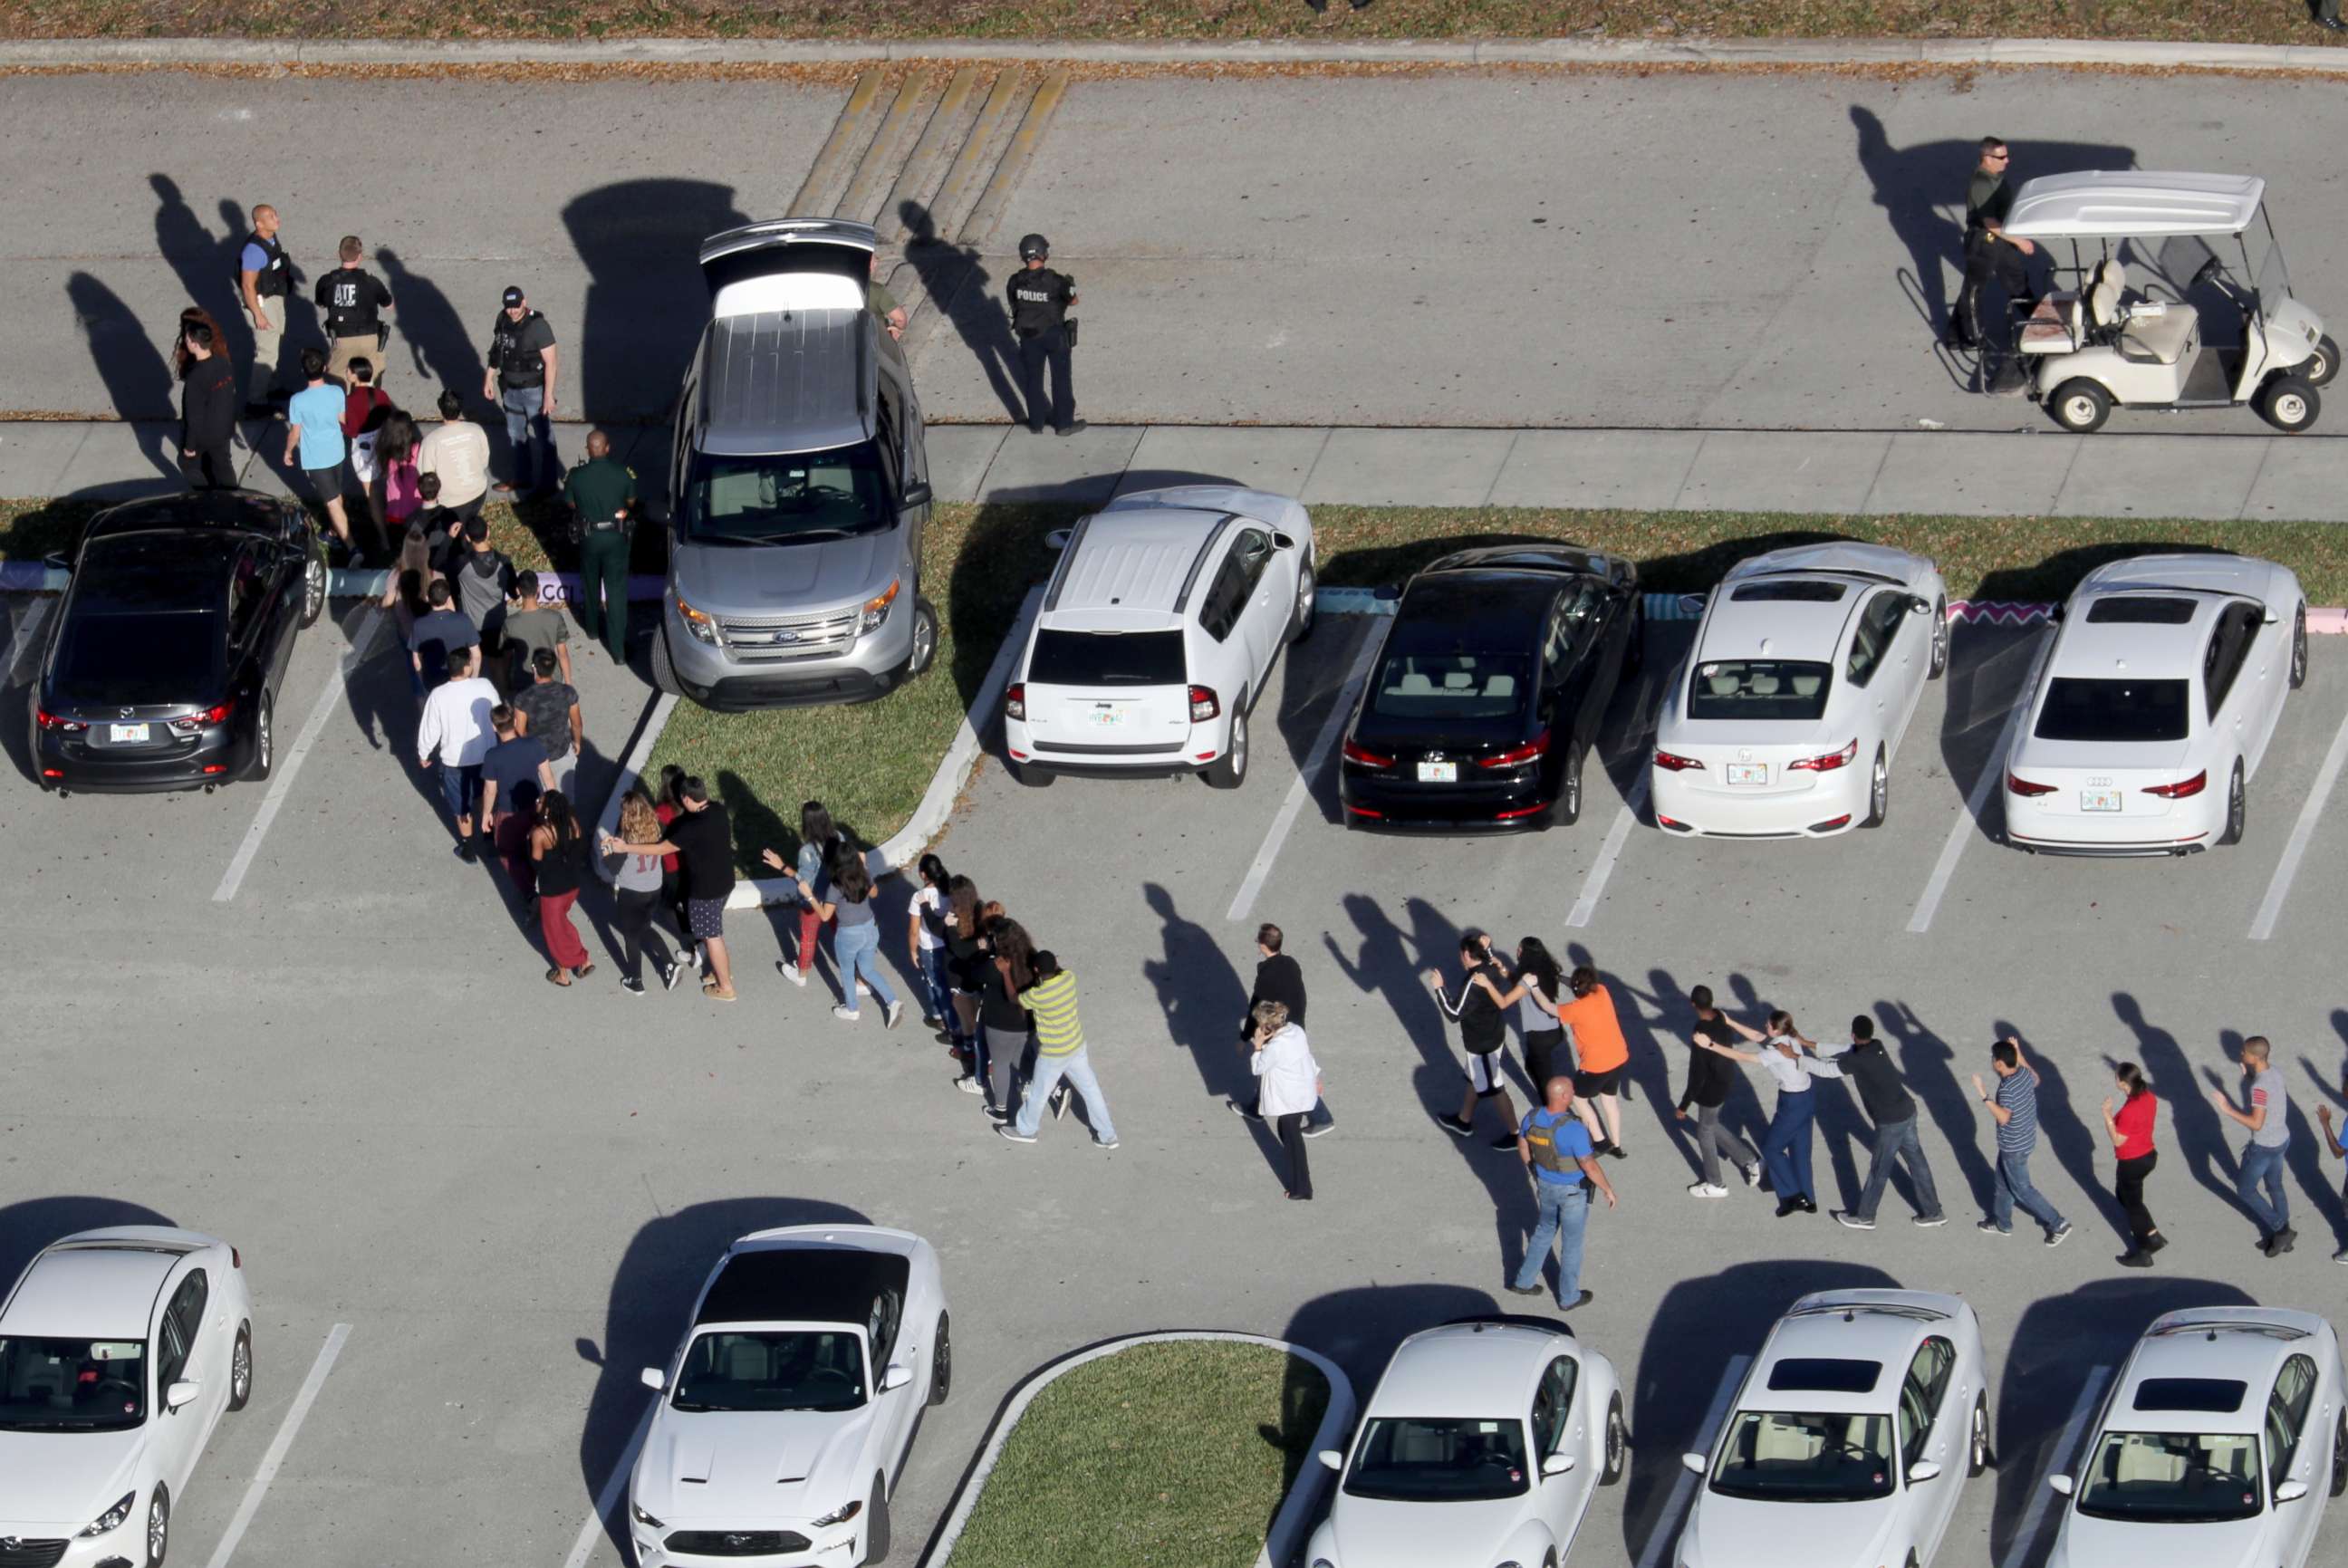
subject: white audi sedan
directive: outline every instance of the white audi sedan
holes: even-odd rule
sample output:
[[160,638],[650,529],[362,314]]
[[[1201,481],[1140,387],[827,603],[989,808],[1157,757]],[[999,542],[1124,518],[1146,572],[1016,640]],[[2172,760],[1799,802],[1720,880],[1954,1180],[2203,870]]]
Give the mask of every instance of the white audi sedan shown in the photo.
[[734,1243],[705,1281],[681,1346],[668,1367],[644,1368],[644,1382],[662,1395],[631,1478],[629,1512],[638,1568],[727,1567],[749,1561],[775,1568],[880,1563],[890,1551],[890,1490],[910,1445],[921,1407],[945,1401],[951,1380],[950,1326],[937,1254],[927,1242],[906,1232],[855,1224],[763,1230]]
[[1713,1453],[1685,1454],[1687,1468],[1706,1479],[1678,1543],[1678,1568],[1921,1568],[1933,1561],[1965,1482],[1988,1464],[1987,1370],[1975,1315],[1958,1296],[1916,1291],[1853,1289],[1806,1295],[1777,1323],[1739,1390]]
[[1437,1563],[1504,1568],[1556,1568],[1565,1561],[1598,1485],[1617,1483],[1625,1470],[1627,1441],[1619,1382],[1607,1357],[1581,1346],[1565,1325],[1491,1318],[1461,1322],[1414,1335],[1398,1346],[1364,1414],[1349,1454],[1324,1449],[1319,1460],[1344,1477],[1329,1516],[1313,1536],[1305,1556],[1310,1568],[1420,1568]]
[[1821,837],[1882,824],[1888,814],[1891,767],[1928,682],[1946,668],[1949,643],[1945,586],[1933,562],[1885,546],[1832,542],[1771,552],[1737,563],[1710,597],[1682,677],[1665,690],[1650,771],[1651,798],[1659,827],[1672,834],[1738,838]]
[[172,1513],[222,1412],[244,1408],[252,1389],[252,1305],[237,1251],[222,1241],[176,1228],[129,1226],[80,1232],[48,1245],[28,1266],[0,1307],[0,1563],[57,1568],[160,1568],[169,1549]]
[[[2312,1313],[2264,1307],[2213,1307],[2174,1311],[2155,1320],[2135,1348],[2108,1397],[2077,1475],[2052,1474],[2048,1483],[2066,1499],[2050,1568],[2145,1568],[2146,1564],[2188,1563],[2194,1568],[2302,1568],[2311,1562],[2326,1497],[2348,1491],[2348,1418],[2343,1416],[2343,1383],[2338,1339],[2327,1320]],[[2341,1561],[2337,1541],[2324,1561]]]
[[2308,669],[2304,600],[2295,574],[2278,563],[2214,553],[2144,555],[2099,567],[2082,581],[2062,610],[2060,626],[2004,761],[2003,797],[2007,841],[2024,851],[2096,855],[2182,854],[2240,841],[2247,820],[2247,789],[2278,724],[2288,691],[2302,685]]

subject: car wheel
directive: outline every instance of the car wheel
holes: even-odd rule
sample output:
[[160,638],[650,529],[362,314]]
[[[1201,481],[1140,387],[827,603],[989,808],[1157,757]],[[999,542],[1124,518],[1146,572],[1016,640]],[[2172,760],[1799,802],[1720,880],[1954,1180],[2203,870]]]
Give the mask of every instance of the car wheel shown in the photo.
[[2108,417],[2112,405],[2110,394],[2098,383],[2083,378],[2075,378],[2061,384],[2046,406],[2058,425],[2075,433],[2091,433],[2102,428]]
[[304,577],[304,599],[299,622],[300,628],[306,629],[314,624],[323,613],[326,603],[328,580],[326,560],[323,545],[314,545],[306,557]]
[[229,1394],[226,1408],[231,1412],[242,1410],[248,1404],[252,1388],[252,1341],[249,1323],[240,1326],[232,1351]]
[[876,1475],[873,1491],[867,1510],[869,1520],[865,1532],[865,1550],[862,1561],[866,1563],[878,1563],[885,1559],[891,1548],[891,1533],[888,1500],[883,1479]]
[[1605,1425],[1600,1484],[1613,1485],[1622,1480],[1627,1466],[1628,1439],[1620,1393],[1611,1397]]
[[254,723],[253,755],[247,777],[253,781],[267,779],[273,766],[273,700],[265,690],[262,695]]
[[1945,595],[1937,596],[1932,611],[1934,620],[1927,679],[1940,680],[1947,668],[1950,646],[1950,634]]
[[1249,745],[1245,695],[1243,693],[1234,707],[1228,743],[1222,758],[1210,766],[1205,774],[1206,782],[1211,787],[1228,789],[1238,789],[1245,781],[1249,759]]
[[2312,355],[2297,367],[2307,383],[2319,387],[2328,386],[2336,375],[2339,364],[2339,349],[2333,339],[2327,335],[2320,339]]
[[1560,791],[1552,809],[1550,820],[1559,825],[1570,826],[1579,821],[1583,803],[1583,775],[1586,755],[1579,750],[1570,751],[1561,783]]
[[1313,566],[1309,557],[1301,573],[1298,597],[1288,638],[1291,644],[1302,642],[1310,635],[1315,624],[1316,610],[1315,595],[1316,584]]
[[1977,1478],[1988,1468],[1990,1457],[1985,1396],[1977,1396],[1969,1433],[1968,1478]]
[[2231,774],[2229,789],[2225,826],[2219,841],[2219,845],[2233,846],[2241,843],[2245,832],[2247,810],[2245,783],[2241,763],[2238,760]]
[[2297,607],[2293,627],[2293,638],[2289,679],[2290,689],[2300,689],[2304,684],[2308,668],[2306,618],[2306,608],[2303,602]]
[[170,1504],[167,1489],[159,1482],[151,1498],[147,1521],[147,1538],[146,1568],[162,1568],[169,1546]]
[[2348,1491],[2348,1411],[2336,1418],[2331,1470],[2330,1495],[2335,1499]]
[[935,1406],[945,1404],[950,1392],[952,1375],[952,1360],[950,1338],[950,1315],[941,1313],[935,1326],[932,1357],[932,1382],[928,1396],[929,1404]]
[[2312,427],[2320,412],[2321,399],[2313,386],[2295,377],[2287,375],[2276,377],[2260,388],[2254,400],[2257,411],[2273,428],[2293,434]]
[[683,696],[683,687],[676,676],[670,653],[667,632],[664,625],[651,641],[650,665],[653,680],[657,690],[668,696]]
[[917,599],[915,603],[911,651],[907,672],[908,677],[920,676],[929,670],[934,661],[939,643],[938,619],[933,606],[925,599]]
[[1860,825],[1862,829],[1874,829],[1882,826],[1888,816],[1889,779],[1888,761],[1882,749],[1879,747],[1873,760],[1870,774],[1868,811]]

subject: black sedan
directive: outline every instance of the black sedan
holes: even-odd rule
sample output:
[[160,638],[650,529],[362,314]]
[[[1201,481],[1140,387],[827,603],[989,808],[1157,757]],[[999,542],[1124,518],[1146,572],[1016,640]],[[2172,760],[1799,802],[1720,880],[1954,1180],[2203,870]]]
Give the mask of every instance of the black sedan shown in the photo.
[[312,521],[297,504],[249,491],[212,490],[129,502],[94,517],[69,563],[70,582],[51,630],[30,705],[33,767],[45,789],[109,791],[170,790],[266,777],[273,761],[273,705],[299,630],[314,623],[326,604],[326,568]]
[[1643,639],[1643,614],[1634,566],[1622,558],[1563,544],[1529,543],[1479,548],[1440,558],[1410,580],[1342,747],[1341,800],[1348,825],[1468,830],[1570,824],[1581,815],[1583,764],[1622,673],[1636,670]]

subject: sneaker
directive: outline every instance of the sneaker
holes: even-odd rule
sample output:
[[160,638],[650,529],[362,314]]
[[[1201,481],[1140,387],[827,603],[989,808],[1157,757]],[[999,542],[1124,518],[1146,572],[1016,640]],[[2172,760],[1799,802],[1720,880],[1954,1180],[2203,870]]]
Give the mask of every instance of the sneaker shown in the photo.
[[701,951],[697,945],[689,945],[683,954],[682,961],[690,967],[696,975],[703,973],[705,965]]
[[1056,1087],[1051,1096],[1049,1108],[1056,1121],[1065,1119],[1071,1096],[1070,1090],[1065,1083]]
[[998,1124],[1008,1123],[1012,1119],[1012,1113],[1008,1109],[995,1105],[990,1104],[983,1107],[983,1113],[990,1120]]
[[2003,1238],[2012,1235],[2010,1227],[2001,1227],[1992,1219],[1983,1219],[1977,1223],[1976,1230],[1983,1233]]
[[1086,420],[1076,419],[1066,426],[1056,428],[1056,433],[1064,438],[1082,431],[1088,428]]
[[922,1027],[934,1031],[942,1031],[942,1020],[935,1015],[924,1012],[921,1020]]
[[2044,1244],[2051,1248],[2060,1245],[2073,1234],[2073,1226],[2066,1221],[2046,1234]]
[[2348,1246],[2344,1246],[2332,1254],[2332,1259],[2335,1264],[2348,1264]]
[[1519,1136],[1514,1133],[1509,1133],[1491,1140],[1489,1147],[1503,1150],[1516,1150],[1519,1146]]
[[1781,1201],[1776,1208],[1775,1216],[1781,1219],[1804,1212],[1800,1200],[1797,1198],[1788,1198]]
[[1581,1290],[1576,1300],[1570,1304],[1560,1300],[1558,1305],[1558,1309],[1562,1313],[1569,1313],[1590,1304],[1594,1298],[1594,1291],[1586,1288]]
[[954,1080],[954,1088],[968,1094],[977,1095],[983,1093],[983,1087],[973,1075],[966,1074]]
[[833,1006],[831,1012],[835,1018],[851,1023],[859,1021],[860,1015],[857,1008],[844,1004]]
[[1457,1136],[1464,1138],[1473,1136],[1473,1123],[1447,1113],[1436,1117],[1437,1123]]
[[2168,1247],[2168,1242],[2165,1236],[2156,1233],[2146,1240],[2142,1246],[2144,1252],[2156,1254]]
[[1919,1215],[1914,1218],[1913,1222],[1919,1228],[1932,1228],[1943,1226],[1948,1222],[1946,1213],[1935,1213],[1929,1215]]
[[623,977],[622,987],[629,995],[640,996],[645,995],[645,988],[641,979],[631,977]]
[[2271,1237],[2266,1248],[2266,1254],[2271,1257],[2279,1257],[2293,1251],[2297,1235],[2294,1230],[2287,1226]]
[[1308,1123],[1303,1130],[1302,1136],[1308,1140],[1315,1139],[1328,1135],[1335,1130],[1335,1123],[1332,1122]]
[[860,978],[856,983],[856,995],[860,998],[873,995],[870,985]]
[[898,1026],[904,1013],[904,1003],[901,1000],[890,1002],[884,1009],[884,1027],[893,1029]]
[[995,1130],[999,1136],[1015,1143],[1032,1144],[1037,1141],[1036,1134],[1021,1132],[1015,1126],[1005,1123],[997,1126]]
[[808,985],[807,974],[789,960],[778,959],[776,963],[776,969],[788,982],[803,988]]
[[681,977],[683,965],[673,963],[661,971],[661,978],[664,991],[674,991]]
[[355,547],[350,550],[345,565],[352,570],[361,569],[366,563],[366,557],[363,552]]
[[1113,1150],[1119,1147],[1119,1140],[1112,1137],[1105,1139],[1097,1136],[1093,1140],[1096,1146],[1105,1150]]
[[1757,1187],[1762,1172],[1762,1166],[1756,1162],[1741,1166],[1740,1171],[1744,1183],[1749,1188]]
[[1511,1293],[1527,1295],[1537,1295],[1542,1294],[1542,1288],[1538,1285],[1519,1285],[1511,1282],[1506,1284],[1504,1287]]
[[1627,1150],[1617,1143],[1609,1143],[1600,1152],[1612,1159],[1619,1160],[1627,1159]]
[[479,857],[476,846],[472,840],[469,838],[460,841],[455,845],[453,853],[462,861],[469,864],[477,863]]
[[2118,1256],[2116,1260],[2120,1266],[2133,1268],[2149,1268],[2153,1266],[2151,1255],[2140,1250],[2133,1250]]
[[1855,1230],[1870,1231],[1877,1227],[1873,1218],[1862,1216],[1849,1211],[1834,1211],[1831,1216],[1839,1225]]
[[1728,1189],[1723,1184],[1700,1181],[1689,1185],[1686,1190],[1691,1196],[1708,1199],[1724,1198],[1728,1194]]
[[1794,1200],[1804,1212],[1809,1214],[1817,1214],[1819,1211],[1814,1200],[1807,1196],[1802,1196]]

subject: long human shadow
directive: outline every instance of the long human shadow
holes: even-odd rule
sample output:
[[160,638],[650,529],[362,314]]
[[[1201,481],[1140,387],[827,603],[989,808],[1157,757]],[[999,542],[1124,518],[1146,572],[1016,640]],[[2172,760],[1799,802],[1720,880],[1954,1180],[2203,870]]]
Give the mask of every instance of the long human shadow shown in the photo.
[[[439,389],[451,388],[466,400],[469,418],[481,418],[486,413],[478,391],[485,373],[482,352],[468,331],[463,317],[448,295],[430,279],[411,270],[397,249],[386,246],[374,252],[374,259],[396,304],[397,340],[405,346],[409,366],[417,378],[395,394],[395,400],[421,420],[436,418]],[[496,304],[492,300],[481,304],[484,338]]]
[[[2099,1138],[2090,1131],[2079,1113],[2064,1070],[2052,1052],[2042,1051],[2031,1044],[2027,1034],[2008,1020],[1999,1019],[1993,1026],[1994,1038],[2022,1038],[2026,1059],[2039,1076],[2035,1099],[2041,1140],[2094,1210],[2124,1244],[2133,1244],[2125,1216],[2109,1185],[2097,1173],[2096,1163]],[[2088,1098],[2099,1103],[2100,1090]]]
[[[661,418],[670,410],[709,313],[709,301],[697,258],[702,240],[752,221],[740,211],[733,187],[713,181],[675,177],[622,181],[584,192],[565,205],[561,214],[574,252],[590,273],[581,322],[551,321],[561,354],[560,400],[564,416],[621,421]],[[495,299],[482,301],[484,330],[497,309]]]
[[[1190,1056],[1209,1097],[1250,1103],[1258,1090],[1241,1042],[1240,1029],[1250,989],[1210,931],[1180,914],[1169,891],[1158,882],[1144,883],[1145,902],[1160,924],[1162,958],[1145,961],[1142,974],[1154,989],[1171,1041]],[[1259,1152],[1274,1174],[1285,1176],[1287,1159],[1266,1122],[1251,1119],[1245,1122]]]
[[154,220],[158,253],[173,270],[189,302],[205,308],[227,331],[237,331],[228,324],[243,321],[236,283],[237,254],[242,243],[242,232],[228,241],[212,232],[197,215],[172,178],[160,172],[149,174],[149,182],[159,202]]
[[[1876,1002],[1873,1012],[1889,1047],[1896,1047],[1907,1086],[1930,1116],[1954,1159],[1959,1174],[1982,1214],[1989,1213],[1994,1178],[1992,1164],[1982,1150],[1971,1109],[1973,1098],[1959,1076],[1953,1047],[1925,1026],[1910,1006],[1899,1000],[1882,999]],[[1988,1070],[1985,1057],[1981,1070]]]
[[2115,991],[2109,998],[2116,1017],[2137,1039],[2137,1058],[2156,1096],[2166,1105],[2170,1118],[2173,1147],[2198,1184],[2239,1210],[2233,1188],[2235,1168],[2228,1126],[2210,1105],[2180,1044],[2171,1033],[2148,1022],[2133,994]]
[[[632,1238],[613,1277],[602,1341],[577,1340],[580,1358],[601,1369],[581,1428],[579,1456],[584,1495],[595,1500],[626,1457],[634,1434],[654,1397],[640,1382],[643,1367],[664,1364],[687,1327],[685,1318],[704,1282],[732,1242],[759,1230],[799,1224],[860,1224],[869,1222],[860,1212],[828,1201],[792,1197],[727,1199],[693,1205],[647,1222]],[[616,1504],[602,1524],[622,1561],[631,1561],[627,1519]]]
[[983,370],[994,394],[1014,421],[1026,421],[1028,415],[1019,390],[1018,351],[1012,335],[1006,301],[991,286],[994,281],[978,249],[956,245],[938,236],[934,218],[924,204],[909,199],[900,204],[899,214],[906,232],[904,256],[920,279],[932,308],[952,325]]
[[13,1284],[43,1249],[66,1236],[88,1230],[125,1225],[173,1226],[175,1222],[154,1210],[118,1199],[91,1195],[57,1195],[27,1200],[0,1207],[0,1279]]
[[[68,275],[66,289],[94,364],[118,416],[125,421],[169,419],[174,413],[174,380],[170,366],[134,313],[112,290],[90,273],[77,271]],[[142,443],[141,449],[163,476],[178,482],[182,475],[170,454],[170,439],[167,437],[153,444]]]
[[[2301,1187],[2303,1198],[2320,1213],[2333,1234],[2335,1245],[2348,1241],[2348,1221],[2339,1189],[2328,1180],[2322,1163],[2327,1152],[2312,1117],[2305,1112],[2296,1098],[2287,1099],[2286,1128],[2289,1139],[2285,1153],[2286,1169]],[[2239,1064],[2244,1037],[2240,1031],[2221,1031],[2220,1042],[2228,1057]],[[2231,1130],[2241,1139],[2248,1139],[2247,1131],[2238,1127]],[[2312,1063],[2302,1057],[2302,1068],[2312,1072]],[[2245,1083],[2237,1074],[2236,1084]]]

